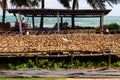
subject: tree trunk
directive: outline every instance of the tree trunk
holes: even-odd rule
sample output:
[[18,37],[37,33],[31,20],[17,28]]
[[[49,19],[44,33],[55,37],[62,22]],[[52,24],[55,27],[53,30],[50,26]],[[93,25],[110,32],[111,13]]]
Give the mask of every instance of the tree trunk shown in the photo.
[[3,3],[2,8],[3,6],[3,13],[2,22],[3,26],[5,22],[6,10],[6,0],[2,0],[2,5]]
[[[44,18],[42,13],[40,23],[40,29],[43,29],[43,24]],[[44,9],[44,0],[42,0],[42,3],[41,8]]]
[[14,17],[15,17],[16,21],[18,20],[16,15],[17,14],[13,13]]
[[72,24],[72,28],[75,28],[75,24],[73,23],[75,23],[74,19],[74,15],[73,14],[71,20]]
[[44,0],[42,0],[42,3],[41,8],[44,9],[44,2],[45,4]]
[[[72,28],[76,28],[75,27],[74,15],[73,14],[71,20],[72,24]],[[75,10],[75,6],[76,0],[73,0],[72,9],[73,10]]]
[[5,22],[6,11],[4,8],[3,13],[2,22],[3,26]]
[[73,0],[72,9],[73,11],[75,8],[75,6],[76,0]]

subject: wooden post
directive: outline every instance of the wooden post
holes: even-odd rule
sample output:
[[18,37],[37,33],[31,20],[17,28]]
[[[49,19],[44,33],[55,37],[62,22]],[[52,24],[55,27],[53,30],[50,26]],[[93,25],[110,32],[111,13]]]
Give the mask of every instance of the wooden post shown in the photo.
[[72,19],[71,23],[72,21],[72,28],[76,28],[75,27],[74,15],[73,14],[71,19]]
[[32,20],[33,30],[35,28],[34,17],[35,16],[32,16]]
[[111,54],[109,53],[108,57],[109,55],[108,62],[108,67],[110,70],[111,66]]
[[99,32],[103,33],[104,29],[103,27],[104,21],[104,14],[102,13],[100,17],[100,27],[101,31]]
[[73,63],[74,55],[72,51],[71,54],[71,65]]
[[39,62],[38,57],[39,56],[35,56],[35,65],[38,67]]
[[60,31],[60,25],[59,16],[59,12],[57,12],[57,22],[58,34]]
[[40,25],[40,29],[43,29],[44,25],[43,26],[44,21],[44,17],[42,13],[41,15],[41,20]]
[[63,17],[61,17],[61,24],[63,24]]
[[19,28],[21,35],[22,33],[22,26],[21,15],[19,11],[18,15],[19,13]]

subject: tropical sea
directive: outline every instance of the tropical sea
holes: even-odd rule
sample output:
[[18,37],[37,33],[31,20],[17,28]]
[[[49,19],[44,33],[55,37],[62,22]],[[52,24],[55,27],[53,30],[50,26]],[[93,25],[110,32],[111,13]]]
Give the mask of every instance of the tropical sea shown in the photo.
[[[78,26],[84,26],[91,27],[95,27],[99,26],[100,22],[100,19],[98,18],[75,18],[75,25]],[[105,16],[104,19],[104,24],[107,24],[116,23],[120,25],[120,16]],[[44,18],[44,27],[53,27],[57,22],[57,18],[55,17],[52,18],[50,17],[46,18]],[[11,26],[13,26],[16,20],[14,16],[10,15],[7,15],[6,18],[6,22],[10,22],[11,24]],[[24,17],[27,23],[32,27],[32,18],[30,17]],[[63,18],[63,22],[68,22],[69,26],[71,26],[71,18]],[[35,26],[39,26],[40,20],[40,18],[38,17],[36,18],[35,19]],[[2,20],[2,15],[0,18],[0,23]]]

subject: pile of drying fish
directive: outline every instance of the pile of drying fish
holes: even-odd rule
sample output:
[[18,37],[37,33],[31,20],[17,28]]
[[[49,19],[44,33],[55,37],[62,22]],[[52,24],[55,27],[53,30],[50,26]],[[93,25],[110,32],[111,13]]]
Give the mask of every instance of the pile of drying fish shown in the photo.
[[61,50],[78,50],[82,51],[99,52],[104,52],[108,51],[112,52],[116,52],[120,51],[120,35],[118,34],[114,35],[110,34],[109,35],[97,34],[52,34],[50,35],[13,35],[15,36],[0,35],[0,52],[26,52],[43,51],[49,51],[56,50],[54,51]]

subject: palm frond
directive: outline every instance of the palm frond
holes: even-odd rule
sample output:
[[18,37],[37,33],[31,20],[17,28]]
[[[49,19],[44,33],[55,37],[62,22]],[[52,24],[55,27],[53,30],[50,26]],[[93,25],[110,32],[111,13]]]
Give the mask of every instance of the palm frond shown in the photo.
[[76,9],[80,8],[79,7],[78,0],[76,0],[75,5]]
[[97,9],[106,9],[105,4],[105,0],[87,0],[87,2],[92,8]]
[[64,7],[69,8],[70,8],[70,3],[68,3],[72,0],[58,0]]
[[[25,6],[25,7],[29,7],[28,2],[27,4],[27,0],[10,0],[11,4],[18,7]],[[39,6],[39,2],[42,0],[34,0],[34,3],[33,1],[32,6]]]
[[7,5],[6,0],[1,0],[0,3],[0,5],[2,9],[6,9]]

